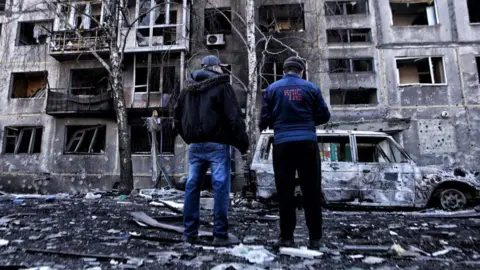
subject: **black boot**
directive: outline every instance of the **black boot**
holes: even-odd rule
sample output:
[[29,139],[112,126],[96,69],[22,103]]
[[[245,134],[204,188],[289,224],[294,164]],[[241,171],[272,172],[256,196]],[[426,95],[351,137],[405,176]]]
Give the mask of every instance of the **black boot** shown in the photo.
[[313,250],[319,250],[321,247],[321,240],[319,239],[310,239],[308,244],[307,248]]
[[233,236],[229,235],[226,237],[221,237],[215,236],[213,242],[213,246],[221,247],[223,246],[227,246],[236,245],[240,243],[239,239]]
[[295,244],[293,239],[288,239],[280,238],[273,244],[273,248],[276,250],[280,249],[280,247],[293,247],[294,245]]

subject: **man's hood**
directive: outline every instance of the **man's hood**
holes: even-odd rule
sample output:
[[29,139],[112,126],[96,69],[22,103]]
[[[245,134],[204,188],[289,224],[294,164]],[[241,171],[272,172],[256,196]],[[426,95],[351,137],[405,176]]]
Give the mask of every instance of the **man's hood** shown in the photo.
[[186,84],[186,91],[204,91],[212,88],[219,85],[226,83],[230,81],[229,75],[221,74],[217,73],[213,71],[203,69],[192,72],[191,76],[187,79]]

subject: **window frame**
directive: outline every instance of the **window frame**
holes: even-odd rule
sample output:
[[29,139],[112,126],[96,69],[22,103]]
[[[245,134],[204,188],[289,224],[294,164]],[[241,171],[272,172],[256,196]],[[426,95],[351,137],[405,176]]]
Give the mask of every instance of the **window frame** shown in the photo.
[[[8,155],[34,155],[42,153],[42,146],[44,126],[4,126],[4,137],[3,150],[3,154]],[[19,133],[16,137],[15,145],[13,153],[7,152],[7,138],[13,135],[8,135],[8,129],[19,129]],[[32,132],[30,136],[29,144],[27,153],[18,153],[19,146],[23,138],[24,132],[26,130],[31,130]],[[40,152],[34,152],[36,136],[39,129],[41,134],[40,137]]]
[[[433,0],[433,7],[435,12],[435,16],[436,24],[429,25],[428,23],[425,25],[394,25],[394,16],[391,4],[389,1],[390,15],[391,13],[390,23],[390,27],[395,28],[414,27],[433,27],[440,26],[441,24],[438,12],[438,7],[436,1],[437,0]],[[426,10],[425,10],[427,18],[428,18],[428,11],[426,7]],[[396,3],[399,4],[407,4],[405,3]]]
[[[400,87],[423,86],[447,86],[448,84],[448,79],[447,72],[445,64],[445,58],[446,57],[442,56],[432,55],[434,56],[428,56],[406,57],[395,57],[396,76],[397,84]],[[430,75],[432,80],[432,83],[407,83],[402,84],[400,78],[400,71],[398,67],[398,60],[409,60],[422,59],[424,58],[428,58]],[[435,79],[433,78],[435,77],[433,69],[434,69],[434,64],[433,66],[432,58],[441,58],[442,62],[442,66],[444,78],[445,83],[434,83]]]
[[[94,156],[101,155],[106,155],[107,145],[107,125],[105,124],[99,124],[95,125],[65,125],[64,128],[64,136],[63,155],[78,155],[83,156],[90,155]],[[97,136],[98,128],[102,128],[105,129],[105,134],[103,152],[90,152],[92,153],[86,152],[70,152],[68,151],[69,147],[67,146],[71,146],[72,142],[71,140],[74,138],[75,133],[79,132],[80,130],[84,130],[84,132],[91,129],[96,129],[95,133],[93,138],[97,138]],[[83,129],[80,129],[76,131],[72,134],[72,138],[68,141],[68,128],[71,127],[83,127]],[[94,141],[93,139],[90,143],[89,148],[90,148]]]
[[[324,4],[324,16],[328,17],[335,16],[366,16],[370,15],[370,11],[369,2],[368,0],[355,0],[351,1],[345,0],[342,0],[338,1],[325,1]],[[365,13],[352,14],[348,14],[347,9],[347,4],[353,2],[363,2],[365,6]],[[342,13],[343,14],[327,14],[327,7],[328,3],[336,3],[337,5],[341,5]]]
[[325,152],[321,149],[319,145],[320,143],[319,141],[321,137],[346,137],[348,138],[351,155],[351,161],[320,161],[323,163],[327,162],[330,163],[350,163],[354,164],[357,163],[357,159],[355,146],[354,143],[352,134],[343,134],[327,133],[324,133],[320,134],[316,134],[318,149],[319,147],[319,154]]
[[[17,24],[17,29],[15,43],[15,47],[19,47],[38,46],[44,45],[46,46],[49,44],[50,36],[46,35],[44,43],[28,44],[20,44],[20,40],[22,29],[22,25],[27,24],[33,24],[35,28],[36,23],[42,24],[42,26],[47,25],[49,29],[43,31],[49,31],[51,34],[53,31],[54,20],[33,20],[29,21],[19,21]],[[43,36],[42,34],[38,37]]]
[[[391,136],[385,135],[380,135],[354,134],[353,137],[355,145],[355,150],[357,161],[358,163],[367,164],[415,164],[413,160],[406,150],[397,142]],[[371,138],[386,139],[389,143],[394,145],[406,161],[407,162],[362,162],[358,160],[358,154],[357,154],[359,151],[358,146],[358,142],[357,138],[359,138],[360,137],[367,138]]]
[[[204,35],[208,35],[219,34],[228,35],[233,33],[232,16],[232,11],[231,7],[217,7],[213,8],[209,7],[211,8],[205,8],[204,11],[204,21],[203,19],[204,27]],[[208,32],[206,25],[207,19],[207,11],[212,13],[208,15],[213,17],[214,20],[218,17],[216,16],[222,16],[225,20],[227,16],[229,23],[229,29],[228,29],[224,31],[216,31]]]
[[[130,124],[130,130],[131,130],[136,127],[143,127],[148,135],[149,141],[149,145],[150,147],[148,151],[142,152],[138,152],[134,151],[132,143],[131,150],[132,155],[139,156],[150,156],[151,154],[151,139],[150,133],[146,124],[142,124],[141,122],[137,120]],[[172,146],[171,152],[163,152],[163,154],[160,153],[160,148],[158,149],[158,153],[162,156],[167,157],[174,156],[175,154],[175,143],[176,137],[175,135],[172,139],[173,148]],[[163,121],[161,120],[167,120],[172,121],[172,128],[173,126],[173,118],[171,117],[162,117],[157,120]],[[157,132],[157,138],[159,144],[160,142],[161,144],[159,135],[162,130],[162,127],[160,126],[158,131]],[[146,118],[141,118],[141,120],[146,120]]]
[[[147,57],[147,63],[138,65],[137,62],[137,55],[134,55],[133,76],[133,95],[148,95],[153,93],[161,95],[166,94],[172,94],[166,92],[163,88],[164,80],[164,76],[165,68],[169,68],[173,67],[175,71],[174,84],[178,78],[177,76],[178,72],[178,68],[176,64],[170,64],[156,63],[152,63],[152,56],[151,52]],[[159,91],[150,91],[151,86],[150,83],[152,70],[156,68],[160,68],[159,85]],[[137,68],[143,68],[147,69],[147,77],[146,84],[136,85],[137,73]],[[146,91],[137,91],[136,88],[146,88]],[[161,106],[165,106],[167,104],[163,104],[163,97],[161,100],[162,103]]]
[[[375,58],[373,57],[354,57],[350,58],[329,58],[328,61],[328,73],[333,74],[375,74],[376,70],[375,65]],[[348,66],[346,67],[350,70],[346,72],[334,72],[331,70],[330,61],[334,61],[332,60],[341,61],[348,61]],[[354,68],[354,61],[358,61],[360,60],[367,60],[371,61],[372,70],[368,71],[355,71]]]
[[28,76],[28,74],[37,73],[39,74],[42,73],[44,74],[45,83],[44,87],[46,91],[47,91],[49,87],[48,74],[48,70],[41,70],[39,71],[32,71],[16,72],[12,72],[11,71],[10,76],[9,95],[8,96],[9,99],[45,99],[46,94],[39,97],[33,97],[35,96],[29,97],[13,97],[15,84],[15,75],[19,76],[20,75]]

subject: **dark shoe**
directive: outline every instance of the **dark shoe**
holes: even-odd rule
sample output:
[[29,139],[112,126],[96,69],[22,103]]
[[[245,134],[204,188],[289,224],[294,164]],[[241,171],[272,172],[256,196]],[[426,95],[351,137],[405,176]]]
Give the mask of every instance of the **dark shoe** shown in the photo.
[[309,240],[309,242],[307,248],[313,250],[319,250],[321,247],[321,240]]
[[280,247],[293,247],[294,245],[294,240],[292,239],[286,239],[280,238],[273,244],[273,248],[276,250],[280,249]]
[[223,247],[227,246],[236,245],[240,243],[239,239],[233,236],[229,235],[226,237],[221,237],[215,236],[213,242],[213,246],[219,247]]

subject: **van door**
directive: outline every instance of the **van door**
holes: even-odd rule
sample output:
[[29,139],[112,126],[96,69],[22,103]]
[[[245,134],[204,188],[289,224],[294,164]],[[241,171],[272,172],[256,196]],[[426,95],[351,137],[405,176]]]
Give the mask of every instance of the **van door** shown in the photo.
[[355,135],[357,152],[360,191],[359,198],[359,204],[371,206],[414,206],[415,190],[416,167],[400,146],[389,136],[379,136]]
[[356,164],[353,161],[352,143],[353,138],[347,134],[322,134],[317,136],[320,153],[322,176],[322,188],[325,199],[327,203],[346,203],[355,201],[358,197],[359,193],[358,182],[358,172]]

